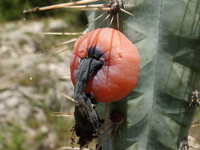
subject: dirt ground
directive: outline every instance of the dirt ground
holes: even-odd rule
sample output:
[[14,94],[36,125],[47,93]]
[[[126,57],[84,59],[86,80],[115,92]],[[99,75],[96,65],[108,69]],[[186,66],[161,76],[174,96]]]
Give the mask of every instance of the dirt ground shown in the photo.
[[[73,124],[73,118],[63,118],[50,116],[52,112],[61,112],[71,114],[73,114],[73,103],[60,94],[56,93],[54,89],[58,90],[58,91],[73,97],[73,86],[70,80],[70,70],[69,72],[70,57],[73,47],[69,48],[66,45],[55,49],[51,52],[45,53],[40,52],[62,42],[66,41],[65,37],[59,37],[37,34],[46,30],[53,31],[67,28],[67,24],[60,20],[53,20],[49,19],[44,21],[32,21],[20,20],[20,21],[1,24],[0,31],[0,81],[0,131],[1,129],[0,138],[0,149],[23,149],[53,149],[69,145],[71,135],[70,130]],[[67,79],[61,81],[58,77],[66,77]],[[60,51],[65,51],[61,53]]]

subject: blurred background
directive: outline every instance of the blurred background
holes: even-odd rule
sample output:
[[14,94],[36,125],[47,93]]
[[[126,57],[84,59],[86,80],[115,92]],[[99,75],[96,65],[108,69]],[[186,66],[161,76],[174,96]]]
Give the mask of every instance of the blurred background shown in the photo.
[[[73,117],[59,117],[51,116],[52,112],[60,112],[69,114],[73,114],[74,108],[74,104],[63,96],[55,91],[55,89],[68,95],[73,97],[73,86],[70,79],[70,72],[69,70],[70,58],[74,43],[72,43],[49,50],[52,47],[60,44],[78,36],[55,35],[49,35],[39,34],[42,32],[81,32],[85,30],[87,23],[85,12],[63,9],[48,10],[39,12],[35,12],[23,14],[23,10],[67,2],[66,0],[50,0],[46,1],[36,0],[0,0],[0,150],[49,150],[58,149],[65,146],[69,146],[71,141],[70,138],[72,134],[70,130],[74,123]],[[200,139],[200,126],[198,125],[191,128],[189,140],[193,147],[200,147],[199,143]],[[199,108],[194,119],[194,124],[200,124]],[[67,78],[61,80],[59,77]]]
[[61,80],[57,77],[70,77],[69,65],[71,53],[73,49],[73,43],[59,47],[47,52],[43,52],[54,46],[60,44],[78,36],[62,36],[38,34],[42,32],[79,32],[85,30],[87,22],[87,20],[84,12],[61,9],[50,10],[23,14],[23,11],[32,8],[46,6],[54,4],[68,2],[65,0],[50,0],[46,1],[36,0],[0,0],[0,150],[31,150],[40,149],[45,150],[58,149],[64,146],[70,146],[70,138],[72,134],[70,130],[74,124],[74,119],[69,117],[65,118],[52,116],[51,112],[59,112],[73,114],[74,110],[74,106],[73,103],[54,91],[53,88],[72,97],[73,97],[73,86],[70,79]]

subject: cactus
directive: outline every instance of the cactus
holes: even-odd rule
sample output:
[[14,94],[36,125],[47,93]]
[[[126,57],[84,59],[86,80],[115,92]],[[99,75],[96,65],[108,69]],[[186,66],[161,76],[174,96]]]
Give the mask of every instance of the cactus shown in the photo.
[[[200,77],[200,18],[200,0],[176,0],[178,1],[163,0],[159,1],[155,0],[146,0],[134,1],[128,0],[126,3],[137,6],[127,9],[134,17],[121,12],[119,16],[120,22],[120,31],[126,35],[137,47],[141,56],[141,71],[137,87],[125,98],[117,102],[110,103],[109,110],[110,113],[115,110],[121,112],[124,118],[124,122],[120,126],[119,132],[121,136],[117,134],[108,140],[103,145],[103,149],[116,150],[166,150],[172,150],[183,149],[184,142],[187,144],[188,133],[191,126],[196,108],[193,106],[189,106],[190,102],[190,96],[193,90],[200,87],[199,77]],[[89,23],[103,12],[87,12]],[[89,29],[94,30],[103,19],[100,19],[89,25]],[[105,110],[105,103],[97,107],[100,113]],[[107,20],[99,27],[107,27],[109,24]]]
[[[199,79],[200,75],[200,17],[200,0],[175,0],[177,1],[163,0],[159,1],[153,0],[127,0],[127,3],[136,7],[126,9],[133,15],[121,12],[119,16],[120,26],[115,18],[111,27],[118,28],[123,33],[135,44],[139,51],[141,58],[141,71],[137,87],[126,97],[119,101],[110,103],[109,108],[110,120],[116,123],[116,126],[110,126],[114,128],[117,126],[119,134],[114,133],[103,144],[103,149],[108,150],[128,150],[132,149],[137,150],[163,150],[190,149],[187,140],[189,130],[191,126],[196,108],[199,104],[200,95],[198,89],[200,85]],[[104,18],[101,18],[89,25],[90,31],[98,27],[106,27],[110,25],[108,20],[101,24]],[[87,11],[88,22],[91,22],[103,12],[99,12]],[[105,109],[105,104],[100,104],[97,109],[102,116]],[[38,11],[38,8],[31,11]],[[111,128],[109,132],[115,130]],[[72,5],[69,4],[64,7]]]

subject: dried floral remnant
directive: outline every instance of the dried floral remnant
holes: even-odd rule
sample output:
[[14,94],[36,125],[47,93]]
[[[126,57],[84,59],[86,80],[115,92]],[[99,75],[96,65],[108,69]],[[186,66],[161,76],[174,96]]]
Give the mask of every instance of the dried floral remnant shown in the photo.
[[71,141],[70,145],[71,145],[72,148],[74,148],[75,138],[74,134],[75,130],[73,126],[72,129],[69,131],[72,132]]
[[93,56],[88,56],[90,57],[85,57],[81,59],[76,78],[76,83],[74,93],[75,91],[75,101],[76,99],[74,116],[75,118],[75,123],[74,130],[73,130],[79,138],[78,143],[76,143],[80,145],[80,148],[87,147],[89,143],[93,141],[93,139],[97,138],[100,134],[99,132],[101,125],[104,121],[99,117],[97,111],[96,113],[95,107],[92,106],[93,100],[90,98],[91,96],[86,95],[86,87],[88,83],[88,82],[93,75],[95,71],[100,70],[104,63],[104,61],[100,59]]

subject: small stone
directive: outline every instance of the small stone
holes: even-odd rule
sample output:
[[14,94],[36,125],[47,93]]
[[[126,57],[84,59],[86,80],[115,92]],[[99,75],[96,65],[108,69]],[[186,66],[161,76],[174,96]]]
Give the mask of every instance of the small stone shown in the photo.
[[6,106],[10,108],[17,107],[17,106],[19,103],[19,98],[17,97],[12,97],[8,99],[7,98],[5,105],[6,103]]
[[41,125],[40,128],[40,132],[43,133],[47,133],[48,131],[48,130],[47,126],[43,125]]
[[50,31],[55,31],[61,29],[67,28],[68,26],[65,22],[59,19],[55,20],[53,20],[49,23],[48,27]]
[[43,110],[38,108],[35,108],[36,114],[35,115],[36,119],[40,122],[42,122],[46,121],[46,116]]

